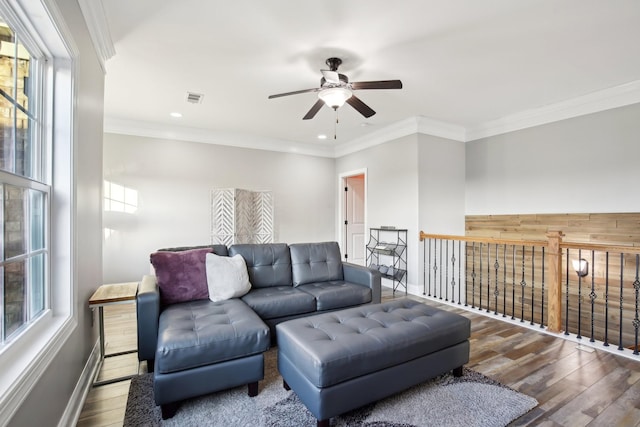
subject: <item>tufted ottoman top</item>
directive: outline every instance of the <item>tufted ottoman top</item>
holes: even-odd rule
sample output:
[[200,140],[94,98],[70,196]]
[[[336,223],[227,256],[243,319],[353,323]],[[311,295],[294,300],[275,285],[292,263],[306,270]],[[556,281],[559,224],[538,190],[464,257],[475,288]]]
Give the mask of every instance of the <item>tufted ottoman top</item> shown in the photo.
[[276,326],[279,357],[287,357],[305,377],[318,388],[326,387],[421,357],[467,340],[470,335],[470,320],[463,316],[438,309],[410,299],[401,299],[379,304],[369,305],[287,321]]
[[270,344],[269,329],[255,312],[239,299],[233,299],[217,302],[213,302],[207,299],[170,305],[160,314],[158,343],[156,354],[156,370],[161,373],[169,373],[262,353],[268,349]]

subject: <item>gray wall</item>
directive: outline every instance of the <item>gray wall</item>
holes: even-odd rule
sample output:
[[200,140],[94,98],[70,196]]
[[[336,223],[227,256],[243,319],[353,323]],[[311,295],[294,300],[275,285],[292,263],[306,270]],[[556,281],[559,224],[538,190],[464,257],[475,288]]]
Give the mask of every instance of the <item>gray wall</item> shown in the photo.
[[[417,283],[417,252],[418,218],[418,164],[417,153],[418,135],[411,135],[338,158],[336,162],[336,175],[366,168],[367,187],[366,202],[367,227],[393,226],[408,229],[408,280],[410,284]],[[365,238],[368,242],[368,229]]]
[[466,214],[585,213],[640,212],[640,200],[637,196],[639,179],[638,164],[640,157],[640,104],[627,106],[474,141],[466,144]]
[[75,193],[75,208],[73,212],[75,220],[75,257],[73,282],[74,308],[79,323],[69,338],[9,423],[16,426],[52,426],[61,418],[97,338],[97,334],[91,325],[91,314],[87,302],[92,293],[102,282],[101,229],[102,146],[104,76],[76,0],[57,0],[58,5],[79,50],[76,86],[77,108],[75,118],[76,130],[75,141],[76,171],[74,183]]
[[335,240],[335,171],[333,159],[294,154],[190,142],[167,140],[107,133],[104,137],[104,179],[137,191],[139,205],[135,214],[114,220],[105,211],[105,225],[116,231],[104,240],[103,258],[104,262],[103,281],[107,283],[138,280],[149,271],[149,254],[158,248],[186,245],[209,244],[211,240],[210,191],[216,188],[238,188],[250,190],[272,190],[275,197],[275,241],[288,243]]

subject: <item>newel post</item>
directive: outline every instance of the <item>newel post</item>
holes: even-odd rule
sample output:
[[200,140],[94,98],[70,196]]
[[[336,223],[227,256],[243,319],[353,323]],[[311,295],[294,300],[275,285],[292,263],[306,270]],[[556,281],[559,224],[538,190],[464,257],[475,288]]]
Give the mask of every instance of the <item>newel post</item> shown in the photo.
[[547,260],[548,270],[548,311],[547,330],[550,332],[560,333],[562,329],[562,254],[560,247],[564,234],[560,231],[547,232],[548,244]]

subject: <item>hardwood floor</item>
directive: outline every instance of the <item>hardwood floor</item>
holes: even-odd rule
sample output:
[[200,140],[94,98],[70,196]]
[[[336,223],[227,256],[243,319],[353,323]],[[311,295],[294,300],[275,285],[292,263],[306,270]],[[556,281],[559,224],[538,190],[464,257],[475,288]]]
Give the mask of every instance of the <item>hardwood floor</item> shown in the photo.
[[[471,352],[469,367],[539,400],[539,406],[511,425],[517,426],[640,426],[640,362],[598,350],[579,349],[575,343],[540,332],[497,320],[478,313],[429,301],[428,303],[469,317],[472,321]],[[92,388],[85,403],[77,426],[122,426],[129,386],[128,381]],[[105,326],[108,353],[134,348],[136,340],[135,319],[135,305],[129,304],[105,307]],[[99,379],[134,373],[137,367],[136,354],[114,358],[107,358]],[[393,299],[392,292],[384,287],[383,300]],[[403,293],[396,293],[396,297],[403,297]],[[408,296],[420,301],[420,297]]]

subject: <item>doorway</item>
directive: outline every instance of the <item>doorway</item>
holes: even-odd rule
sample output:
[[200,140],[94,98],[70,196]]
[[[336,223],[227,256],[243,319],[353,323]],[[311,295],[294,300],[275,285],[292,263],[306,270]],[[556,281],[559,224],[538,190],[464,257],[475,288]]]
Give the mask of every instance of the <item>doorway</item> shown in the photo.
[[342,252],[345,261],[364,266],[366,262],[365,240],[366,228],[366,171],[362,170],[342,175],[340,184],[342,193],[340,215]]

